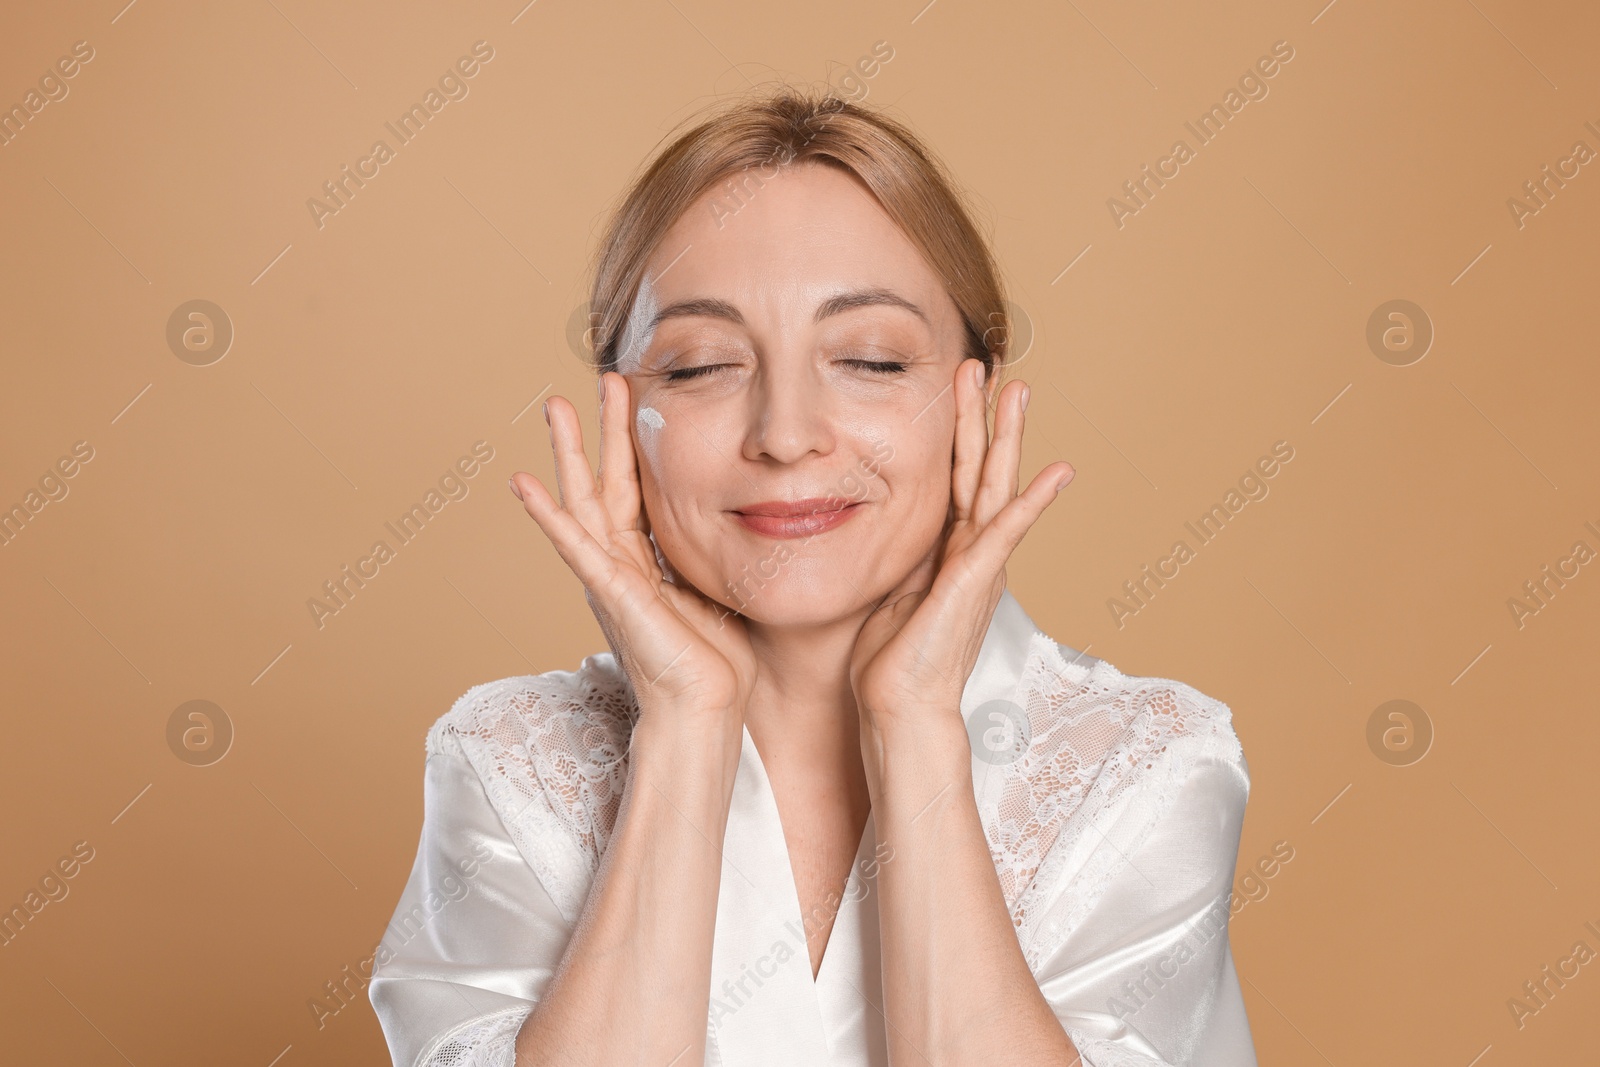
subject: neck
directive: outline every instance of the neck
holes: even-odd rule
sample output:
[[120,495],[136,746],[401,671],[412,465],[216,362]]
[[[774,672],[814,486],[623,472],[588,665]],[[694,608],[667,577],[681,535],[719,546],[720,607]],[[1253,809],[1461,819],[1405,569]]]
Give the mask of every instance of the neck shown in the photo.
[[865,617],[864,613],[821,626],[778,628],[747,621],[747,631],[760,668],[745,714],[745,722],[764,759],[821,771],[830,766],[836,776],[845,767],[860,761],[860,738],[856,704],[849,676],[850,659]]

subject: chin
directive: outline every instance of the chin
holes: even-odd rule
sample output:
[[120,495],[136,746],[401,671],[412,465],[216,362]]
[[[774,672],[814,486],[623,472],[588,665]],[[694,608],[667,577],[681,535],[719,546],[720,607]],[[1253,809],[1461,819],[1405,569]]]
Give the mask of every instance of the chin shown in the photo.
[[725,580],[714,590],[701,587],[703,592],[753,623],[775,627],[803,627],[827,625],[868,612],[872,606],[866,598],[877,599],[894,583],[885,584],[882,576],[862,566],[872,555],[847,545],[849,558],[835,558],[831,555],[794,556],[780,565],[769,556],[731,570],[739,577],[731,584]]

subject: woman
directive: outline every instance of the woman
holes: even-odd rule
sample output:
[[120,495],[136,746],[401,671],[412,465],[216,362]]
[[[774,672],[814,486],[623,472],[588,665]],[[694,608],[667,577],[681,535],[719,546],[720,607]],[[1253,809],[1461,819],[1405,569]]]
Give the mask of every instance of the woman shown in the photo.
[[863,108],[787,91],[730,108],[675,140],[631,188],[603,240],[593,290],[600,400],[599,477],[586,458],[575,408],[558,396],[546,404],[560,502],[532,474],[516,473],[510,487],[580,581],[611,649],[573,671],[512,678],[472,688],[429,732],[422,844],[369,989],[397,1064],[727,1064],[1254,1064],[1254,1055],[1225,927],[1249,777],[1225,706],[1178,682],[1132,677],[1044,637],[1004,589],[1007,557],[1074,473],[1057,461],[1017,492],[1027,385],[996,386],[1005,352],[1005,306],[990,254],[941,170],[905,128]]

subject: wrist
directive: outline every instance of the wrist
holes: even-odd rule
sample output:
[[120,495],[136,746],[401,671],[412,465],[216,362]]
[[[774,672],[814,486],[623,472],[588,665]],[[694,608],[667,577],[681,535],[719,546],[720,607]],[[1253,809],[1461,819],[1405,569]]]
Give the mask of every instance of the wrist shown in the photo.
[[642,710],[630,739],[629,762],[636,768],[648,771],[660,770],[664,775],[680,780],[686,777],[725,778],[729,791],[742,751],[744,727],[742,714],[735,709],[652,706]]
[[870,780],[884,782],[906,779],[970,780],[972,752],[965,725],[957,709],[941,708],[902,709],[891,715],[863,715],[861,726],[862,755]]

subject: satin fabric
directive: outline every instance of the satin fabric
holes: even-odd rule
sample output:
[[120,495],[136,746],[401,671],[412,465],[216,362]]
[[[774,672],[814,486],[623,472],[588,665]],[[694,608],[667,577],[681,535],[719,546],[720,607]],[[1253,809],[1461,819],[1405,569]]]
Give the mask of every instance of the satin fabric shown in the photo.
[[[1033,926],[1037,985],[1090,1067],[1254,1067],[1256,1058],[1225,926],[1249,780],[1242,754],[1227,759],[1206,751],[1187,766],[1170,796],[1135,785],[1097,815],[1087,831],[1058,839],[1054,883],[1042,888],[1047,914]],[[416,861],[386,936],[369,992],[397,1067],[511,1065],[510,1043],[559,963],[573,928],[506,830],[472,764],[458,755],[437,751],[426,759],[423,826]],[[730,808],[714,940],[706,1064],[887,1067],[875,878],[876,836],[870,815],[816,979],[811,974],[800,906],[773,793],[759,754],[746,730]],[[963,716],[994,699],[1015,700],[1036,627],[1008,591],[1001,600],[962,699]],[[992,825],[1005,767],[974,756],[973,787],[986,826]],[[1003,1061],[1007,1042],[1003,1019],[994,1025],[996,1058]],[[1097,660],[1062,647],[1065,660],[1089,667]]]

